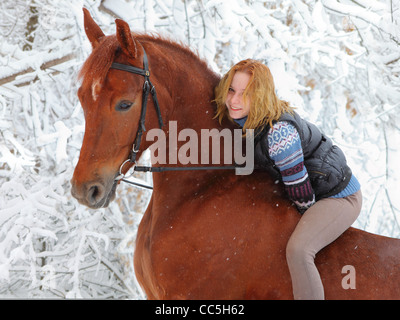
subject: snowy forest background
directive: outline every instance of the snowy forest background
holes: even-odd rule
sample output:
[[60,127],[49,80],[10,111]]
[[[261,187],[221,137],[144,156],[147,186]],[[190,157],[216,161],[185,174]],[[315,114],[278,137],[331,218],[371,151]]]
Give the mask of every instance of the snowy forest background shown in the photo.
[[[78,204],[70,193],[70,180],[78,158],[84,130],[84,117],[76,94],[78,87],[77,72],[91,50],[83,28],[82,6],[86,6],[106,34],[115,33],[115,17],[125,19],[134,31],[157,32],[188,45],[209,63],[212,69],[222,74],[238,61],[249,57],[264,61],[274,74],[278,95],[292,103],[303,116],[315,123],[343,149],[354,172],[362,184],[364,199],[362,213],[353,226],[379,234],[400,238],[400,171],[398,167],[400,156],[400,77],[400,0],[280,0],[272,1],[237,0],[0,0],[0,298],[70,298],[145,299],[133,276],[132,259],[136,230],[152,191],[119,185],[117,199],[106,209],[92,210]],[[142,174],[141,179],[151,183],[151,176]]]

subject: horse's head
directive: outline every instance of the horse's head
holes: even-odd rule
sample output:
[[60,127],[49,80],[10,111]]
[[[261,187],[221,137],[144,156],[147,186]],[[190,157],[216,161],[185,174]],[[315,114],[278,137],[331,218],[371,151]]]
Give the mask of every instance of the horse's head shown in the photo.
[[[114,197],[117,184],[115,179],[123,162],[128,158],[137,131],[141,109],[144,78],[139,75],[110,68],[114,62],[132,66],[143,69],[143,48],[135,39],[131,32],[127,23],[121,20],[116,20],[117,31],[116,35],[106,36],[92,18],[88,11],[84,8],[84,20],[85,32],[92,45],[93,50],[90,56],[86,61],[81,71],[82,84],[78,92],[79,98],[84,111],[85,121],[85,132],[79,160],[72,179],[72,194],[79,202],[92,208],[106,207]],[[152,120],[147,118],[145,123]],[[123,170],[128,169],[128,164]]]

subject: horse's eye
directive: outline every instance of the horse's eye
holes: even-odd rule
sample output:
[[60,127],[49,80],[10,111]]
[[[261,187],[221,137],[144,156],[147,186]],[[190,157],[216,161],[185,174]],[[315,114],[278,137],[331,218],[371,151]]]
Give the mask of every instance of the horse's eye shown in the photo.
[[133,103],[129,101],[122,101],[118,103],[117,104],[115,108],[117,111],[125,111],[129,109],[132,105]]

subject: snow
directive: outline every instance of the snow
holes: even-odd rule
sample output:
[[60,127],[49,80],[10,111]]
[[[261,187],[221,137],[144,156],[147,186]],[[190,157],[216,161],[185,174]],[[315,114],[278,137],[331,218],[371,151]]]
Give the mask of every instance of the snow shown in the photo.
[[[126,185],[119,186],[116,200],[107,209],[93,210],[79,205],[70,193],[70,180],[78,159],[84,131],[83,113],[76,95],[79,85],[77,78],[78,70],[92,49],[83,30],[82,6],[87,7],[105,34],[115,33],[115,17],[125,19],[135,32],[156,32],[187,44],[204,58],[212,69],[223,75],[234,63],[247,58],[259,59],[269,66],[274,77],[278,95],[292,104],[305,117],[317,125],[343,149],[355,174],[362,184],[364,199],[362,212],[354,226],[387,236],[400,237],[399,159],[400,59],[400,6],[397,1],[383,0],[260,1],[234,0],[139,1],[131,0],[77,0],[67,1],[45,0],[3,0],[0,4],[0,210],[0,298],[76,298],[145,299],[144,295],[133,276],[133,253],[137,227],[152,192]],[[28,27],[35,15],[39,17],[33,27],[31,49],[24,49],[28,36]],[[151,185],[151,174],[139,174],[131,179]],[[150,163],[147,152],[142,163]]]
[[122,19],[124,20],[128,20],[132,17],[135,16],[135,12],[133,6],[125,1],[123,0],[107,0],[103,2],[103,6],[108,9],[111,10]]

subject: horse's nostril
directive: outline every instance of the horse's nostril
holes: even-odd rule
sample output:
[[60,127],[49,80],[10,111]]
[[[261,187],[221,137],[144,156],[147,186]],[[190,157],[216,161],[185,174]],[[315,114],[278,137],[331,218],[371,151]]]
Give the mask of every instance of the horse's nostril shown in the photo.
[[87,199],[90,204],[94,205],[96,204],[103,199],[104,193],[104,187],[100,185],[91,185],[89,189],[87,195]]
[[96,198],[99,192],[99,190],[97,186],[92,186],[91,188],[90,186],[89,193],[89,197],[92,198]]
[[94,209],[102,207],[108,206],[109,202],[115,197],[115,192],[117,185],[114,181],[114,173],[111,179],[105,179],[106,183],[101,179],[95,180],[97,181],[83,182],[77,181],[73,179],[71,181],[71,192],[74,197],[82,204]]

